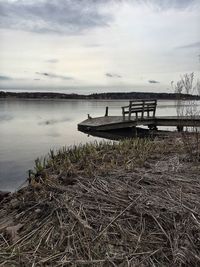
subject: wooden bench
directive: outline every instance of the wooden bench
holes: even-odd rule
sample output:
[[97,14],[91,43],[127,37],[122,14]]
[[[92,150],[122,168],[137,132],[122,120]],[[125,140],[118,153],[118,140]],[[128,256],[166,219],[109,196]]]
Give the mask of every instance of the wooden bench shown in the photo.
[[157,100],[133,100],[131,101],[130,101],[128,106],[123,106],[122,109],[123,120],[125,120],[126,116],[127,113],[128,115],[128,120],[132,119],[131,118],[131,116],[133,113],[136,119],[151,118],[155,118],[156,107],[157,105]]

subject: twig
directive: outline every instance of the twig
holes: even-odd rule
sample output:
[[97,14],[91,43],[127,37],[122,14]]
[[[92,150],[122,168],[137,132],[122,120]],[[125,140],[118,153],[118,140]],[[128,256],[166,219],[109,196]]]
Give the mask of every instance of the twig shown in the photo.
[[123,213],[127,210],[134,204],[135,204],[135,202],[142,196],[140,195],[132,202],[121,212],[114,218],[113,219],[99,234],[99,235],[92,240],[92,242],[94,242],[101,237],[104,233],[110,226],[111,225],[122,215],[123,215]]

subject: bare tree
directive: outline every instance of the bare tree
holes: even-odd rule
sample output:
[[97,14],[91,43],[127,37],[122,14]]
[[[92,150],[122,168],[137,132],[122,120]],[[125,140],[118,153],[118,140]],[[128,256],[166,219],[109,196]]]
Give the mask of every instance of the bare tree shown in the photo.
[[[195,126],[195,118],[200,116],[200,112],[199,101],[193,99],[187,100],[183,100],[181,96],[182,94],[199,95],[200,95],[200,80],[194,81],[194,73],[189,73],[191,74],[184,74],[179,81],[175,84],[172,81],[172,87],[174,91],[177,95],[176,108],[178,117],[181,119],[183,116],[187,116],[193,119],[194,123],[193,127],[187,127],[185,128],[185,132],[182,133],[182,140],[187,153],[194,159],[198,159],[199,161],[200,151],[200,127]],[[187,133],[189,132],[193,132],[193,135]]]

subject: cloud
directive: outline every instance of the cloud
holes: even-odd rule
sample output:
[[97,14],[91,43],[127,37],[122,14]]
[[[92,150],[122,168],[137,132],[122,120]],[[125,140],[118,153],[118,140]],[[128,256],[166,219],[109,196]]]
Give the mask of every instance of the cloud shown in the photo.
[[7,76],[1,75],[0,76],[0,80],[3,81],[12,80],[12,78]]
[[[145,5],[154,10],[159,11],[164,11],[170,9],[176,9],[178,10],[189,7],[195,4],[198,5],[198,0],[106,0],[50,0],[7,0],[0,0],[0,27],[7,29],[14,29],[40,33],[69,34],[79,34],[86,30],[98,27],[108,26],[113,21],[115,14],[110,7],[118,6],[118,9],[124,3],[128,3],[132,5]],[[109,4],[108,8],[105,7]]]
[[194,8],[199,7],[199,0],[139,0],[131,1],[133,0],[128,0],[129,2],[130,3],[142,5],[146,6],[151,9],[157,12],[162,12],[170,10],[182,11],[189,8],[194,7]]
[[85,44],[84,47],[95,48],[103,47],[102,46],[102,44],[92,43],[90,44]]
[[114,73],[107,73],[104,75],[110,78],[122,78],[122,76],[118,74]]
[[101,6],[106,1],[86,0],[50,0],[34,0],[36,1],[31,0],[27,1],[21,0],[16,1],[2,0],[0,3],[0,27],[3,28],[19,29],[22,30],[35,32],[40,33],[55,33],[76,34],[88,29],[100,26],[107,26],[110,20],[111,20],[111,16],[102,12]]
[[196,42],[188,44],[181,46],[175,47],[178,49],[187,49],[196,48],[200,48],[200,41]]
[[162,10],[169,9],[183,9],[188,7],[196,3],[198,3],[198,0],[142,0],[141,2],[149,4],[159,8]]
[[152,84],[156,84],[161,82],[154,80],[153,80],[149,80],[148,82]]
[[51,78],[56,78],[64,80],[73,80],[73,78],[68,76],[53,74],[55,73],[40,72],[36,72],[37,75],[39,75]]
[[50,60],[46,60],[46,62],[50,63],[54,63],[52,64],[57,63],[60,61],[57,59],[48,59]]

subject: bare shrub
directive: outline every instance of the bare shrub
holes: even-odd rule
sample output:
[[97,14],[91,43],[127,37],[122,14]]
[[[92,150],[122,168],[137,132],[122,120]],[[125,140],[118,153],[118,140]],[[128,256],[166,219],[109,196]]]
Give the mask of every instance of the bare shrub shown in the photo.
[[177,95],[176,106],[177,115],[181,121],[182,118],[186,116],[193,120],[193,126],[191,127],[185,127],[185,131],[183,132],[182,133],[182,141],[183,141],[186,152],[189,153],[192,159],[199,160],[200,140],[200,127],[198,127],[195,123],[195,119],[200,116],[200,112],[199,105],[197,100],[193,98],[189,98],[188,100],[184,100],[182,96],[183,94],[190,95],[200,95],[200,82],[198,79],[195,83],[194,78],[194,73],[189,73],[191,74],[184,74],[179,81],[175,84],[172,81],[172,87],[174,91]]

